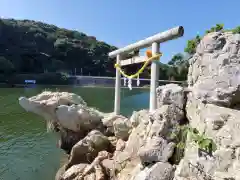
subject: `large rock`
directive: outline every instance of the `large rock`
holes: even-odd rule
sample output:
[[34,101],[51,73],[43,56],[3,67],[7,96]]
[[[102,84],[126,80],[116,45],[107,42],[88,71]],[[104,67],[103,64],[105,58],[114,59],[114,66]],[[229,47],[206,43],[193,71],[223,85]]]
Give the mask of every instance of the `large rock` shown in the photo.
[[27,111],[32,112],[41,116],[47,121],[48,126],[48,130],[53,129],[60,133],[59,146],[69,154],[72,148],[76,143],[82,139],[92,130],[98,130],[105,134],[107,134],[108,127],[104,125],[102,120],[110,116],[109,114],[101,112],[93,108],[87,106],[86,102],[79,96],[75,94],[66,92],[57,92],[45,91],[31,98],[21,97],[19,98],[19,102],[22,107]]
[[190,122],[191,127],[196,128],[200,133],[204,133],[206,137],[212,139],[217,146],[217,150],[210,156],[207,154],[199,154],[199,146],[195,143],[189,138],[187,139],[184,158],[182,159],[180,164],[177,169],[175,176],[175,180],[187,180],[187,178],[191,178],[196,177],[203,179],[209,177],[219,180],[222,178],[226,177],[234,179],[240,179],[240,163],[239,159],[240,145],[239,135],[240,131],[240,111],[211,104],[204,104],[199,100],[194,98],[194,97],[190,92],[186,109],[188,118]]
[[78,142],[86,136],[85,132],[81,131],[76,133],[76,132],[60,127],[58,127],[58,129],[60,133],[60,138],[58,142],[58,147],[59,147],[64,150],[67,154],[70,154],[72,147]]
[[177,106],[179,108],[183,110],[185,105],[186,100],[184,90],[184,88],[176,84],[166,84],[168,85],[160,86],[156,89],[157,93],[157,102],[158,108],[162,106],[163,105],[169,105],[173,104]]
[[161,137],[155,136],[150,139],[148,139],[147,143],[142,147],[139,149],[138,154],[140,158],[142,164],[146,163],[161,162],[168,162],[169,159],[172,155],[175,147],[175,143],[171,142],[169,143]]
[[179,180],[198,179],[203,180],[207,179],[216,180],[221,180],[232,179],[236,180],[240,179],[240,170],[239,153],[240,143],[239,139],[240,127],[240,122],[239,118],[240,114],[239,108],[240,100],[240,45],[240,35],[229,32],[225,33],[221,32],[215,32],[205,35],[196,50],[196,52],[190,60],[188,79],[189,88],[191,91],[188,95],[188,100],[186,106],[186,115],[192,128],[196,128],[199,132],[199,134],[203,134],[206,139],[211,139],[217,148],[215,152],[209,153],[203,152],[201,147],[188,136],[186,142],[185,153],[184,157],[181,161],[176,170],[174,180]]
[[101,119],[103,118],[102,114],[101,114],[95,110],[86,106],[80,104],[78,105],[73,105],[69,106],[65,105],[61,105],[56,108],[56,113],[57,121],[59,124],[61,126],[67,129],[71,130],[75,132],[79,132],[81,131],[85,132],[89,131],[93,129],[97,129],[98,126],[103,126]]
[[66,167],[66,169],[70,168],[73,165],[81,163],[88,163],[93,161],[97,156],[99,151],[107,150],[111,149],[111,144],[106,136],[105,136],[100,132],[96,130],[93,130],[83,139],[74,145],[71,151],[69,161]]
[[101,161],[110,157],[110,155],[109,153],[105,151],[102,151],[98,153],[98,155],[91,164],[80,164],[74,165],[70,168],[63,174],[61,176],[60,180],[98,180],[102,180],[106,179],[105,173],[101,165]]
[[113,123],[114,133],[116,137],[120,139],[127,140],[129,136],[131,128],[131,124],[129,119],[127,118],[120,118],[116,119]]
[[87,132],[93,129],[97,129],[98,125],[102,125],[103,127],[101,119],[104,117],[104,113],[99,112],[95,109],[88,107],[84,101],[81,97],[75,94],[66,92],[54,92],[46,91],[30,98],[20,97],[19,100],[19,104],[26,110],[37,114],[41,116],[51,124],[60,126],[63,128],[76,132],[84,131]]
[[144,110],[137,111],[133,111],[132,116],[130,118],[131,125],[134,127],[137,127],[141,122],[146,121],[146,123],[148,123],[149,115],[149,111],[144,109]]
[[56,108],[60,105],[64,105],[81,104],[86,106],[86,102],[79,96],[75,94],[66,92],[57,92],[45,91],[43,92],[30,98],[22,97],[19,98],[19,103],[26,111],[35,113],[43,117],[47,120],[54,120],[56,119],[55,112]]
[[196,52],[190,60],[189,62],[190,64],[188,77],[188,81],[189,87],[193,93],[194,98],[200,100],[205,103],[209,103],[228,107],[232,107],[240,102],[240,50],[240,34],[232,34],[231,32],[225,33],[217,32],[213,32],[208,34],[204,36],[201,42],[198,46]]
[[133,178],[130,180],[172,180],[174,176],[174,170],[175,170],[173,166],[168,163],[158,162],[151,167],[147,167],[142,171],[139,173]]
[[[147,111],[141,111],[137,112],[134,116],[135,118],[144,117],[144,119],[138,120],[133,120],[131,121],[140,123],[134,128],[132,130],[124,149],[114,155],[114,160],[115,168],[119,172],[116,177],[120,180],[127,180],[133,177],[134,172],[136,171],[135,167],[142,163],[153,163],[157,161],[163,161],[165,162],[169,159],[173,152],[174,144],[172,143],[166,143],[171,141],[170,135],[172,131],[176,128],[182,118],[184,118],[184,112],[180,108],[175,105],[164,105],[158,109],[153,112],[145,114]],[[163,142],[163,146],[159,145]],[[154,144],[154,138],[156,141]],[[155,157],[155,161],[153,160]]]
[[114,135],[119,139],[127,140],[128,137],[130,133],[131,127],[132,129],[131,123],[129,119],[121,115],[117,115],[114,113],[107,113],[109,114],[105,114],[103,119],[102,120],[103,125],[107,128],[106,133],[106,134],[110,135]]
[[59,179],[60,180],[75,180],[79,179],[76,177],[83,173],[84,169],[88,166],[90,165],[88,164],[76,164],[78,165],[74,165],[70,168],[64,173],[63,173]]

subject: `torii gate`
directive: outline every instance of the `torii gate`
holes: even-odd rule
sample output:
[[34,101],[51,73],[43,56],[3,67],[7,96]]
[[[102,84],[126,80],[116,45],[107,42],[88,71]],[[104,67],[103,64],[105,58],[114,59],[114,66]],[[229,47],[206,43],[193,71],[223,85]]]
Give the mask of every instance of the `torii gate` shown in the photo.
[[[160,43],[175,39],[184,35],[184,28],[181,26],[179,26],[163,32],[139,41],[135,43],[116,50],[109,53],[109,57],[112,58],[116,57],[116,63],[121,65],[122,66],[127,65],[144,62],[147,58],[145,57],[138,56],[133,58],[127,59],[124,60],[124,55],[128,54],[127,53],[140,50],[140,49],[152,46],[152,54],[153,56],[159,53],[160,45]],[[151,112],[155,110],[157,105],[156,89],[158,86],[159,69],[159,65],[157,61],[153,61],[151,65],[151,71],[150,92],[150,98],[149,111]],[[116,67],[115,93],[115,97],[114,110],[115,114],[120,114],[120,100],[121,78],[121,74],[120,72]]]

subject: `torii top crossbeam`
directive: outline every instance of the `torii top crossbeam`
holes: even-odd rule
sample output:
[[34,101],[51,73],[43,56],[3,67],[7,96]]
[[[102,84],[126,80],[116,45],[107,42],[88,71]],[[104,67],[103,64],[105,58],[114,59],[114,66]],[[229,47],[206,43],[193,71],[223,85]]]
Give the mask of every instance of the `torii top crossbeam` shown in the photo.
[[115,57],[119,54],[126,53],[136,50],[151,46],[153,42],[160,43],[161,43],[178,38],[179,37],[183,36],[184,32],[184,28],[182,26],[178,26],[178,27],[173,28],[169,30],[162,32],[147,38],[143,40],[141,40],[137,42],[124,47],[116,50],[109,53],[109,57],[111,58]]
[[[152,36],[145,39],[116,50],[109,53],[109,57],[112,58],[116,57],[117,64],[121,64],[121,60],[125,60],[120,57],[124,57],[124,55],[130,52],[138,50],[147,47],[152,46],[152,54],[158,54],[159,52],[160,43],[175,39],[184,35],[184,28],[181,26],[179,26],[163,32],[162,32]],[[151,67],[151,73],[150,94],[150,106],[149,110],[152,111],[156,109],[157,100],[156,99],[156,89],[158,85],[159,66],[157,62],[152,62]],[[120,112],[120,95],[121,79],[121,75],[117,68],[116,71],[115,91],[115,95],[114,112],[117,114],[121,113]]]

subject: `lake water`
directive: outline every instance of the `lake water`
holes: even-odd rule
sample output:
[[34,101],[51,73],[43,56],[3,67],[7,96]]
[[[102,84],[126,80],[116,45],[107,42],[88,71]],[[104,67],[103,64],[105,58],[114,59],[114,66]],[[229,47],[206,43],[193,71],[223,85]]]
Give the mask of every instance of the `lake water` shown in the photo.
[[[18,98],[21,96],[25,96],[29,97],[38,94],[46,88],[0,88],[0,169],[0,180],[54,180],[56,172],[59,168],[61,160],[64,155],[63,151],[56,146],[57,138],[56,134],[46,132],[46,125],[43,119],[34,114],[27,113],[22,109],[18,103]],[[83,97],[83,99],[89,104],[87,105],[95,107],[104,112],[110,112],[113,110],[114,98],[114,89],[110,88],[94,88],[60,87],[52,87],[46,89],[54,91],[58,90],[62,91],[73,92]],[[149,95],[149,90],[145,89],[134,89],[130,91],[127,89],[122,89],[121,94],[121,113],[127,116],[131,115],[132,111],[148,107]]]

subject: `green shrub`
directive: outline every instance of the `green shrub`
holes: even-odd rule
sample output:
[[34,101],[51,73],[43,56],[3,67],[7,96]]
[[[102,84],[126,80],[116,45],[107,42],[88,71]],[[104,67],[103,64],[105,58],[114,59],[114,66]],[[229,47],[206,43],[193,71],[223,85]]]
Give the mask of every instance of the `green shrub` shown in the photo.
[[216,151],[217,147],[213,140],[207,137],[206,137],[204,133],[200,134],[197,130],[196,128],[192,128],[188,125],[184,125],[182,126],[178,126],[177,130],[173,133],[171,134],[171,138],[176,140],[177,143],[175,151],[175,161],[179,162],[180,160],[183,156],[183,150],[185,149],[186,143],[186,139],[189,134],[190,138],[189,136],[190,140],[194,142],[197,145],[198,149],[203,151],[209,154],[210,155],[212,155],[213,152]]

